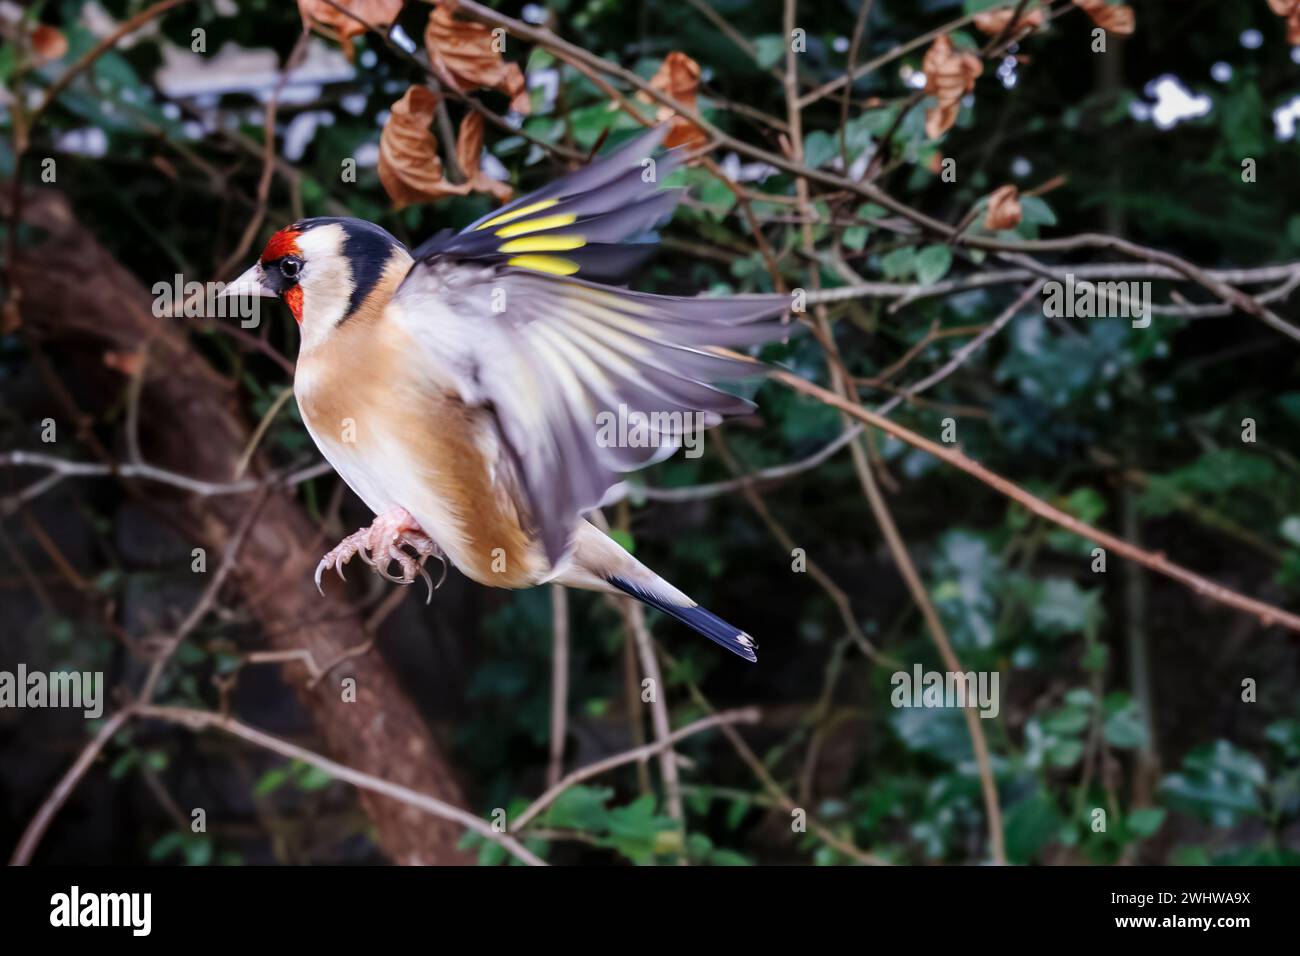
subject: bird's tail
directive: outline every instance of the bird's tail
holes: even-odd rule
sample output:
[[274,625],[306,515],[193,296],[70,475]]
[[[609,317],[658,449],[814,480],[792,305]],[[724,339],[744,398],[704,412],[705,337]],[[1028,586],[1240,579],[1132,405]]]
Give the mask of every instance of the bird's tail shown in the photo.
[[618,575],[607,577],[608,582],[619,590],[665,613],[730,651],[751,662],[757,662],[756,652],[757,644],[750,635],[723,620],[698,604],[678,605],[646,588]]

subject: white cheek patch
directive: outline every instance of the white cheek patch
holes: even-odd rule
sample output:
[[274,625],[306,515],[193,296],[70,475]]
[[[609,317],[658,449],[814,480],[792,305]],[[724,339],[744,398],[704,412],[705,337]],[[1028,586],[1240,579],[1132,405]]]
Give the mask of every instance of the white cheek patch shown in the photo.
[[345,235],[343,228],[339,223],[315,227],[297,239],[305,263],[298,281],[303,293],[302,349],[309,349],[322,342],[346,313],[353,287],[350,269],[342,251]]

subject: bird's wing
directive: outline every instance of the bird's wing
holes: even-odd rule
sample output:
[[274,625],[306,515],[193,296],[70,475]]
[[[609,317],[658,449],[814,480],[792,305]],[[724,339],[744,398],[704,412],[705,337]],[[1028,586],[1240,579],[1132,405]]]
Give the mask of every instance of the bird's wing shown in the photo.
[[[642,179],[643,164],[664,134],[656,129],[609,157],[515,202],[454,236],[441,237],[415,251],[416,262],[394,297],[397,314],[468,404],[490,409],[531,518],[552,565],[566,552],[579,515],[597,506],[618,474],[666,457],[680,444],[681,432],[751,410],[752,404],[708,384],[759,375],[761,363],[714,352],[716,346],[744,347],[784,337],[796,328],[779,320],[790,301],[781,295],[693,299],[637,293],[587,280],[619,276],[655,245],[647,231],[669,216],[678,196]],[[675,161],[671,155],[657,161],[660,174]]]

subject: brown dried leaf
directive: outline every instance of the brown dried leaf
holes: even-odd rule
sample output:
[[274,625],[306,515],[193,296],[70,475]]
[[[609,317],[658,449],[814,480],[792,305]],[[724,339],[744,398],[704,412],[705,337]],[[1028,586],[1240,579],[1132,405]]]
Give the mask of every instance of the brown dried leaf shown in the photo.
[[927,110],[925,127],[928,139],[936,139],[954,125],[959,115],[961,99],[974,89],[975,80],[984,72],[981,59],[972,52],[954,50],[948,35],[939,35],[923,57],[922,69],[926,77],[925,91],[935,97],[937,103]]
[[484,137],[484,117],[478,113],[470,113],[463,120],[458,134],[456,151],[457,161],[466,176],[469,186],[475,191],[489,193],[499,201],[504,202],[510,198],[513,192],[509,184],[493,179],[482,172],[480,168],[481,155]]
[[[333,34],[343,46],[347,55],[351,60],[353,39],[365,33],[367,24],[380,27],[389,27],[402,10],[403,0],[335,0],[337,7],[323,0],[298,0],[299,12],[305,27],[317,26]],[[346,8],[353,16],[337,8]]]
[[1074,5],[1084,10],[1096,25],[1117,36],[1127,36],[1133,34],[1135,27],[1135,14],[1132,8],[1126,4],[1112,5],[1103,0],[1073,0]]
[[483,24],[457,19],[453,16],[456,5],[454,0],[440,0],[428,20],[424,40],[433,68],[443,82],[458,92],[464,93],[476,88],[495,89],[511,97],[510,109],[527,114],[531,108],[524,73],[517,64],[506,62],[496,44],[492,29]]
[[429,127],[436,111],[438,96],[425,87],[412,85],[400,100],[395,103],[381,133],[378,169],[381,183],[398,208],[417,202],[439,198],[448,194],[451,184],[447,182],[437,150],[437,143]]
[[984,33],[995,37],[1002,35],[1004,30],[1013,33],[1027,27],[1041,27],[1045,21],[1045,12],[1040,6],[1024,12],[1011,30],[1006,30],[1016,10],[1013,6],[991,8],[978,14],[974,18],[974,26]]
[[[701,72],[699,64],[684,53],[673,51],[668,54],[650,82],[652,88],[668,96],[693,111],[697,109],[697,95]],[[668,148],[683,146],[696,147],[704,145],[708,140],[706,133],[691,121],[680,116],[668,106],[660,105],[655,114],[659,122],[671,120],[671,127],[663,144]],[[652,99],[642,94],[640,98],[646,102]]]
[[1287,41],[1292,45],[1300,45],[1300,0],[1268,0],[1270,8],[1276,15],[1287,19]]
[[68,42],[66,37],[59,29],[43,24],[37,24],[31,34],[31,45],[36,65],[39,66],[62,59],[68,52]]
[[1022,210],[1017,187],[1013,185],[1006,185],[996,190],[989,196],[984,225],[989,231],[997,231],[1015,228],[1022,221]]
[[453,183],[447,179],[438,151],[437,142],[430,129],[439,101],[439,96],[423,86],[411,86],[401,100],[394,103],[380,138],[379,174],[381,182],[397,208],[419,202],[432,201],[453,195],[466,195],[474,191],[487,192],[502,201],[510,196],[511,188],[506,184],[492,179],[481,172],[480,163],[484,129],[482,115],[475,113],[467,115],[458,134],[456,151],[457,161],[466,175],[465,183]]

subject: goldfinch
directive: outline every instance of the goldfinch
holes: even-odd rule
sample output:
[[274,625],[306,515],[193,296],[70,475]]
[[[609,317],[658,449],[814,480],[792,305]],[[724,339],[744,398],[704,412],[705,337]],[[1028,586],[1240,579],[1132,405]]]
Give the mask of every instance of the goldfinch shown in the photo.
[[[707,427],[752,409],[751,403],[710,384],[761,375],[763,365],[717,349],[749,346],[785,337],[798,327],[783,321],[790,299],[779,295],[691,298],[635,293],[619,285],[655,247],[654,229],[670,218],[682,191],[656,185],[681,162],[675,152],[652,157],[667,128],[659,126],[609,156],[502,207],[459,232],[444,230],[411,252],[381,227],[349,218],[306,218],[275,233],[254,265],[225,291],[282,298],[301,329],[293,390],[304,422],[321,453],[377,517],[372,525],[349,536],[320,560],[315,578],[359,555],[385,577],[409,585],[431,555],[448,562],[477,583],[518,589],[546,583],[630,595],[673,617],[741,657],[756,661],[752,636],[709,612],[644,565],[585,519],[622,473],[665,458],[680,446],[688,422]],[[635,427],[608,428],[613,414]]]

